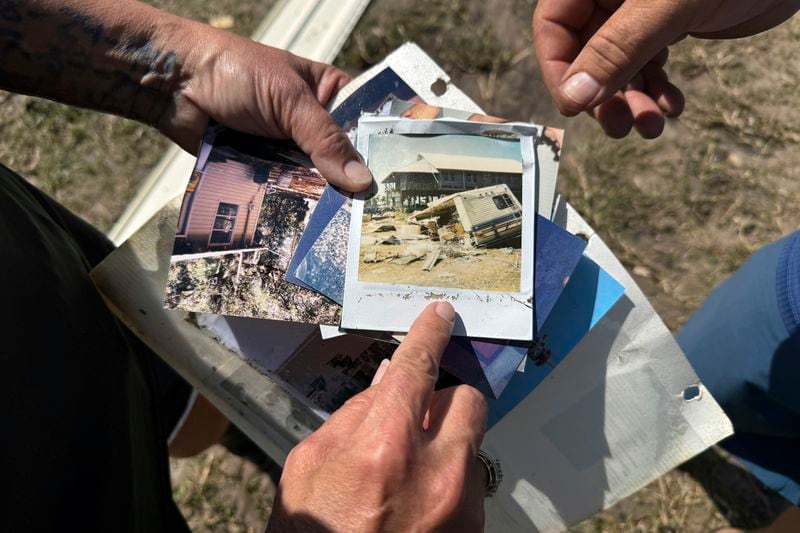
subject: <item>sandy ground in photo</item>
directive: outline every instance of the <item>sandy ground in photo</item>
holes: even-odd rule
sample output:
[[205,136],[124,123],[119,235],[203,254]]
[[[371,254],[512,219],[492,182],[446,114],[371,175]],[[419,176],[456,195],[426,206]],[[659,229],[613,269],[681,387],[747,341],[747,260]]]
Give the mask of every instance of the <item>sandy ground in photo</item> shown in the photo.
[[[673,47],[668,72],[688,93],[686,114],[679,120],[671,122],[661,140],[646,142],[633,135],[624,141],[609,141],[587,116],[567,121],[558,115],[545,91],[530,51],[530,17],[535,1],[492,0],[375,0],[348,40],[336,64],[356,75],[407,40],[416,41],[437,60],[459,86],[491,115],[567,128],[558,190],[584,215],[628,268],[670,328],[677,331],[715,285],[736,268],[752,251],[800,226],[800,57],[797,53],[800,25],[798,17],[771,33],[740,41],[703,42],[689,39]],[[100,228],[107,231],[134,194],[140,181],[158,161],[168,143],[152,129],[126,120],[69,108],[31,97],[0,93],[0,160]],[[722,454],[710,451],[573,529],[578,532],[702,533],[730,524],[747,527],[762,526],[777,509],[775,501]],[[172,461],[174,496],[195,531],[264,532],[275,485],[252,461],[234,456],[218,445],[197,458]],[[203,21],[222,15],[233,16],[235,33],[250,34],[275,2],[259,0],[149,0],[154,4]]]
[[[368,263],[363,259],[370,254],[376,254],[378,258],[389,258],[398,256],[398,248],[408,246],[373,245],[362,246],[358,277],[359,281],[393,284],[406,284],[427,287],[452,288],[499,292],[518,292],[520,285],[520,249],[477,248],[465,255],[449,257],[443,252],[436,264],[430,271],[424,271],[425,256],[406,265],[392,263],[390,258]],[[454,247],[450,253],[464,253]]]
[[[404,219],[390,216],[377,221],[367,221],[363,223],[358,276],[359,281],[425,287],[451,288],[498,292],[519,292],[521,280],[521,251],[518,240],[515,247],[475,247],[463,243],[470,238],[465,234],[447,241],[439,240],[433,241],[429,236],[419,233],[420,225],[407,224]],[[381,231],[381,227],[393,227],[397,230]],[[433,260],[432,253],[436,255],[435,263],[427,263]],[[384,244],[387,240],[397,244]]]

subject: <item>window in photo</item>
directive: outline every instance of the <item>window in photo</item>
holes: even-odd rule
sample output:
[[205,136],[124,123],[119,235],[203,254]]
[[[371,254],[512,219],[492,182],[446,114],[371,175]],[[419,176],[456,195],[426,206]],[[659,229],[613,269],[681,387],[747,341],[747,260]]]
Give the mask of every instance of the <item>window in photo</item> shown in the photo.
[[239,207],[238,205],[220,202],[214,222],[210,238],[209,245],[226,245],[231,244]]
[[493,197],[494,204],[495,204],[498,210],[502,210],[508,208],[514,207],[514,204],[508,194],[502,194]]

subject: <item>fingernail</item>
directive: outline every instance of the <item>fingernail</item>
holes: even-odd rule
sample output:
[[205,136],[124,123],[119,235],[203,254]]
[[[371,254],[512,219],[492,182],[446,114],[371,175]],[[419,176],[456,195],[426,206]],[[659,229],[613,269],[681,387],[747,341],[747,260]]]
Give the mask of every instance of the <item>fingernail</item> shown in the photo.
[[349,181],[355,186],[364,187],[368,186],[373,180],[373,176],[367,167],[361,161],[352,160],[345,165],[344,172]]
[[585,106],[592,102],[597,96],[601,89],[600,85],[592,76],[585,72],[580,72],[573,75],[564,82],[561,86],[561,90],[567,97],[580,106]]
[[375,385],[379,383],[382,379],[390,363],[390,359],[383,359],[380,364],[372,380],[371,385]]
[[453,322],[455,317],[455,311],[452,305],[446,302],[440,302],[436,304],[436,313],[441,317],[449,322]]

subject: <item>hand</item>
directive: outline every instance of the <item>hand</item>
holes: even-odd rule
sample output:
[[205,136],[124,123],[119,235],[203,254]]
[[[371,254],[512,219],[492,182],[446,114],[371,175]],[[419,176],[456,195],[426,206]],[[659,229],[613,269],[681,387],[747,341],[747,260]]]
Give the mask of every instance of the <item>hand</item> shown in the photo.
[[232,129],[271,138],[293,139],[311,158],[321,173],[330,182],[349,191],[364,190],[372,181],[372,177],[346,136],[323,107],[350,79],[348,75],[332,66],[308,60],[278,49],[266,46],[232,34],[196,24],[190,37],[183,39],[198,49],[188,53],[184,71],[188,78],[174,94],[173,104],[158,125],[159,129],[185,149],[193,152],[197,149],[209,117]]
[[426,531],[446,529],[456,531],[482,531],[484,520],[483,502],[486,484],[486,471],[476,457],[484,434],[486,406],[483,396],[474,388],[464,385],[434,392],[441,355],[451,335],[454,317],[453,307],[446,303],[433,303],[424,310],[388,365],[382,364],[370,388],[349,400],[317,431],[293,449],[286,461],[268,531]]
[[680,90],[669,81],[664,69],[668,56],[668,47],[688,35],[712,39],[750,36],[774,27],[791,17],[800,7],[799,0],[539,0],[533,19],[534,46],[546,86],[564,115],[571,116],[588,110],[599,122],[610,137],[624,138],[633,126],[643,138],[656,138],[662,133],[666,117],[678,117],[684,108],[684,98]]
[[308,154],[327,181],[351,191],[368,188],[373,179],[353,147],[323,107],[349,79],[347,75],[333,67],[308,60],[199,23],[173,16],[136,0],[31,0],[0,3],[0,87],[119,115],[154,125],[189,152],[196,151],[209,118],[237,130],[267,137],[292,139]]

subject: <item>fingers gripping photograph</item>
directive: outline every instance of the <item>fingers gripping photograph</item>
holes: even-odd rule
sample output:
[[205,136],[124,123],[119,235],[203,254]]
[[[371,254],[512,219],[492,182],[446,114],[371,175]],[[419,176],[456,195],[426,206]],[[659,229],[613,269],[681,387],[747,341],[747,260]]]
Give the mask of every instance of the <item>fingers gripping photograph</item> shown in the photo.
[[518,0],[217,0],[0,0],[0,213],[4,386],[0,406],[3,497],[3,531],[56,531],[71,523],[85,531],[388,531],[794,533],[800,530],[800,401],[795,384],[800,367],[800,110],[797,0]]

